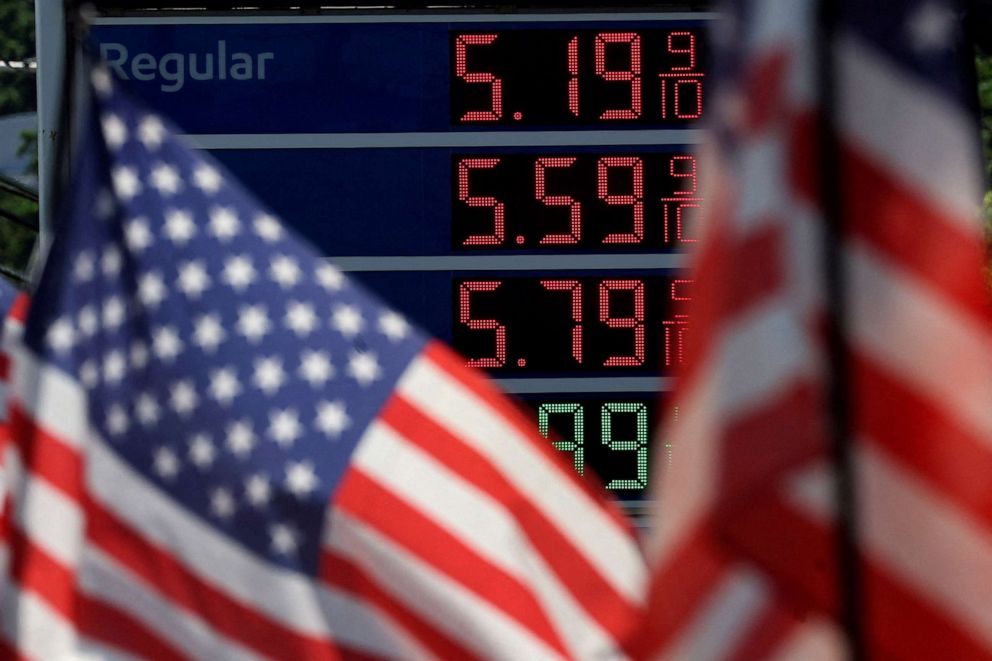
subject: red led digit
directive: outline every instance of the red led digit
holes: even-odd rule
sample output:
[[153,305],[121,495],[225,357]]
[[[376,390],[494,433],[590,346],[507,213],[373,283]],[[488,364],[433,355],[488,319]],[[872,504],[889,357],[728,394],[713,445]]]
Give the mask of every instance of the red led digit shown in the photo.
[[579,39],[577,35],[570,40],[568,46],[567,54],[568,60],[568,69],[570,76],[568,83],[568,97],[569,109],[572,114],[577,117],[579,116],[579,84],[578,80],[579,68],[579,60],[578,49]]
[[[643,160],[638,157],[605,157],[599,159],[597,166],[597,185],[599,198],[609,205],[632,206],[632,231],[625,233],[612,233],[603,238],[603,243],[608,244],[639,243],[643,240],[644,232],[644,205]],[[611,193],[609,189],[609,172],[610,168],[631,168],[633,177],[633,189],[631,194],[621,194]]]
[[469,174],[471,169],[490,169],[496,167],[502,159],[496,158],[466,158],[460,160],[458,164],[458,177],[459,199],[471,207],[488,207],[493,209],[493,218],[494,228],[492,234],[470,235],[463,241],[463,245],[498,245],[503,242],[505,235],[505,205],[493,196],[474,196],[469,193]]
[[[634,356],[612,356],[605,360],[603,365],[607,367],[621,366],[626,367],[634,367],[643,365],[645,358],[645,298],[643,281],[634,279],[612,279],[602,281],[599,286],[599,320],[611,328],[629,328],[634,330]],[[634,317],[615,317],[611,315],[610,307],[611,295],[615,291],[632,291],[634,299]]]
[[[667,243],[671,241],[672,225],[674,225],[675,240],[681,243],[694,243],[699,240],[686,230],[686,226],[692,227],[692,223],[686,223],[686,210],[698,210],[701,206],[694,200],[698,198],[663,198],[664,220],[664,241]],[[674,214],[674,223],[671,219]]]
[[[631,91],[631,101],[630,108],[624,109],[607,109],[600,115],[600,119],[608,120],[623,119],[636,119],[640,117],[642,109],[641,80],[641,57],[640,38],[637,33],[626,32],[624,33],[601,33],[596,35],[594,55],[596,74],[608,81],[621,81],[630,83]],[[606,46],[610,43],[628,44],[630,49],[630,68],[626,70],[607,70],[606,65]]]
[[473,330],[495,330],[495,357],[469,359],[466,364],[471,367],[490,368],[501,367],[505,365],[507,352],[506,327],[494,319],[473,319],[471,315],[471,292],[493,292],[502,285],[502,281],[468,281],[461,283],[459,289],[459,312],[460,322]]
[[[676,31],[669,34],[667,40],[667,49],[670,54],[684,54],[688,56],[686,65],[681,66],[672,66],[671,71],[690,71],[694,69],[696,64],[696,54],[695,35],[687,31]],[[676,39],[688,44],[686,47],[678,47],[674,44]]]
[[568,206],[570,210],[570,233],[548,234],[539,240],[539,244],[546,245],[555,245],[574,244],[578,243],[581,237],[581,203],[569,195],[546,195],[546,169],[551,168],[566,168],[575,163],[577,157],[549,157],[535,159],[535,198],[548,206]]
[[697,191],[697,176],[696,161],[694,157],[690,155],[679,155],[673,157],[670,163],[670,173],[671,177],[688,179],[689,183],[688,189],[675,190],[674,195],[694,196]]
[[[664,327],[664,343],[665,365],[669,367],[682,364],[684,360],[684,348],[685,334],[689,325],[689,316],[685,314],[675,314],[673,318],[662,322]],[[677,279],[672,281],[670,289],[670,300],[674,302],[686,302],[691,301],[692,297],[689,291],[694,283],[694,279]]]
[[551,291],[566,291],[571,293],[571,305],[574,324],[572,331],[572,354],[577,363],[581,365],[583,361],[582,328],[582,284],[577,280],[541,280],[542,286]]
[[456,75],[470,84],[489,84],[491,88],[491,106],[489,110],[468,111],[461,118],[462,122],[481,121],[496,121],[502,117],[502,80],[489,72],[467,72],[467,52],[468,46],[478,46],[492,44],[499,36],[495,34],[476,34],[474,35],[460,35],[456,38],[455,49],[455,57]]

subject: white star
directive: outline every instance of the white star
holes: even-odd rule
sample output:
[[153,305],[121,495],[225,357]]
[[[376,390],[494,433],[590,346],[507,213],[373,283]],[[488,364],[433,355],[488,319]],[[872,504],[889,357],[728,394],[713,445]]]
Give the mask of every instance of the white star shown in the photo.
[[194,435],[190,440],[189,445],[189,451],[190,459],[196,466],[202,470],[209,468],[216,458],[216,449],[209,436],[204,433]]
[[85,335],[91,337],[96,333],[99,325],[97,314],[92,305],[87,305],[80,310],[78,316],[78,329]]
[[116,384],[123,378],[126,372],[127,364],[123,352],[115,350],[105,354],[103,367],[104,381],[109,384]]
[[138,285],[138,297],[142,304],[148,308],[153,309],[158,307],[158,306],[166,296],[166,289],[164,283],[160,274],[153,271],[144,274],[140,277]]
[[80,366],[80,379],[84,386],[88,388],[93,388],[99,383],[100,377],[100,370],[96,363],[92,360],[85,360]]
[[206,164],[199,164],[194,171],[194,184],[204,192],[208,194],[216,193],[219,189],[222,181],[220,176],[216,169]]
[[287,289],[296,285],[301,278],[302,274],[296,261],[290,257],[281,255],[272,259],[269,270],[269,274],[272,280],[278,283],[282,288]]
[[276,357],[256,359],[254,365],[253,383],[267,395],[271,396],[283,386],[286,380],[286,376],[280,359]]
[[127,222],[125,226],[125,240],[129,249],[136,254],[142,253],[146,249],[153,243],[153,238],[147,220],[139,217]]
[[129,419],[124,407],[118,404],[114,404],[109,408],[106,420],[106,425],[112,436],[120,436],[127,432],[129,425]]
[[173,410],[181,417],[187,417],[194,411],[198,404],[199,398],[191,381],[185,380],[174,383],[170,390],[170,404]]
[[283,236],[283,230],[277,219],[270,215],[263,213],[256,217],[253,223],[255,233],[261,238],[267,242],[272,243],[277,241]]
[[242,292],[256,280],[256,272],[250,258],[246,255],[242,255],[228,258],[225,262],[223,271],[221,277],[223,281],[237,291]]
[[392,311],[387,311],[380,316],[378,322],[378,329],[391,341],[396,342],[403,339],[409,331],[409,325],[401,315]]
[[238,395],[242,392],[242,388],[235,369],[236,368],[230,367],[225,368],[212,371],[210,381],[209,390],[212,397],[219,403],[225,406],[229,406]]
[[165,213],[164,233],[168,239],[178,246],[184,246],[196,233],[196,227],[193,221],[192,216],[187,210],[171,209]]
[[211,281],[202,260],[193,260],[179,265],[179,276],[177,281],[179,289],[190,299],[197,299],[209,288]]
[[183,345],[175,329],[168,326],[156,328],[153,332],[153,344],[152,348],[155,355],[164,363],[171,363],[183,351]]
[[82,252],[77,258],[74,265],[74,278],[79,283],[84,283],[88,282],[92,279],[95,272],[95,267],[93,257],[87,252]]
[[287,490],[298,498],[303,498],[311,494],[317,487],[319,481],[315,473],[313,464],[308,461],[302,461],[300,462],[288,462],[286,468],[285,486]]
[[225,207],[213,207],[210,212],[210,220],[208,224],[208,228],[211,234],[221,242],[227,242],[237,235],[240,231],[240,222],[236,214],[233,209]]
[[226,441],[228,449],[236,456],[243,459],[251,452],[256,443],[256,439],[250,423],[247,419],[231,423],[226,430]]
[[206,353],[214,353],[220,344],[224,342],[226,338],[226,333],[222,325],[221,320],[219,315],[215,313],[209,313],[201,316],[194,321],[193,343],[200,348]]
[[159,419],[159,406],[153,397],[147,393],[142,393],[137,398],[135,404],[136,415],[139,421],[143,426],[148,427],[157,423]]
[[154,453],[153,460],[153,469],[162,479],[171,481],[178,473],[180,469],[180,462],[178,457],[171,448],[163,446],[158,448]]
[[108,278],[114,278],[120,273],[122,262],[121,252],[115,246],[109,246],[104,251],[101,258],[101,269],[104,275]]
[[102,312],[103,320],[103,324],[105,328],[112,331],[117,329],[124,321],[126,310],[122,300],[116,296],[112,296],[105,300]]
[[356,380],[363,387],[369,385],[381,376],[381,369],[374,352],[360,352],[352,351],[349,356],[347,370],[348,374]]
[[157,116],[151,115],[147,115],[140,123],[138,127],[138,138],[147,149],[152,150],[157,149],[161,144],[163,140],[165,132],[164,126]]
[[122,166],[117,166],[112,171],[112,180],[114,189],[118,198],[127,201],[136,196],[141,190],[141,184],[136,172],[133,168]]
[[339,401],[327,402],[329,401],[321,401],[317,407],[317,417],[315,423],[317,428],[330,438],[334,439],[340,436],[342,432],[350,426],[350,418],[347,413],[343,402]]
[[69,351],[75,343],[75,332],[72,325],[65,317],[59,319],[51,325],[46,334],[46,341],[49,347],[58,353],[64,353]]
[[305,350],[301,354],[301,362],[297,373],[312,386],[317,387],[321,386],[334,375],[334,369],[326,352],[318,351]]
[[109,71],[104,67],[100,66],[92,70],[90,76],[92,85],[101,97],[106,98],[113,90],[113,83]]
[[222,488],[216,488],[211,491],[210,498],[210,511],[218,518],[224,520],[230,519],[234,514],[236,510],[236,504],[234,499],[229,490]]
[[128,135],[127,127],[121,119],[116,115],[107,112],[102,118],[101,122],[103,135],[107,146],[114,150],[118,149],[126,142]]
[[149,354],[147,346],[140,339],[133,342],[130,351],[130,364],[135,369],[142,369],[147,365],[149,358]]
[[163,196],[173,195],[178,192],[181,187],[181,181],[176,169],[167,164],[161,163],[155,165],[151,172],[151,185]]
[[271,501],[271,486],[268,478],[263,474],[256,474],[247,478],[245,482],[245,491],[248,502],[257,508],[263,508]]
[[940,3],[929,2],[921,6],[908,17],[906,27],[913,46],[916,50],[921,52],[934,51],[950,47],[957,18],[954,12],[948,7]]
[[239,309],[239,317],[236,323],[238,332],[246,338],[250,343],[257,344],[270,330],[271,324],[268,317],[266,309],[264,305],[257,305],[253,306],[244,306]]
[[318,324],[318,318],[311,304],[295,301],[291,301],[287,306],[287,310],[284,322],[286,326],[296,333],[300,337],[305,337],[315,330]]
[[272,524],[269,529],[272,550],[276,553],[283,556],[288,556],[295,555],[300,544],[299,533],[291,526],[287,524]]
[[331,327],[337,330],[346,338],[351,339],[360,333],[364,327],[365,323],[360,311],[355,306],[344,304],[337,306],[334,310],[330,323]]
[[269,436],[278,444],[285,449],[289,447],[301,436],[303,432],[297,411],[291,408],[273,411],[269,414],[270,424],[268,431]]
[[317,268],[315,273],[316,279],[319,285],[327,291],[332,292],[339,291],[343,286],[345,278],[342,272],[335,266],[328,264],[323,264]]

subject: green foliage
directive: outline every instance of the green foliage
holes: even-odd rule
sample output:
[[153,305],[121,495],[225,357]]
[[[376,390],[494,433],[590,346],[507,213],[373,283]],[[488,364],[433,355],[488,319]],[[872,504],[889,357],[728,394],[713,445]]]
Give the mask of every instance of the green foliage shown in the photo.
[[[0,44],[0,59],[9,60],[24,60],[35,56],[34,0],[0,0]],[[33,111],[36,105],[35,76],[22,70],[0,71],[0,115],[21,112]]]

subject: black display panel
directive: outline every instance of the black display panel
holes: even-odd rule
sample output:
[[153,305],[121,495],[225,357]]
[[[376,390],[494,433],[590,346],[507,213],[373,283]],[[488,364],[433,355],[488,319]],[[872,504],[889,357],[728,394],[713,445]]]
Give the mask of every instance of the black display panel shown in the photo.
[[452,159],[452,247],[453,251],[510,250],[525,249],[614,253],[619,251],[670,250],[696,241],[695,217],[701,204],[696,157],[688,152],[662,153],[623,153],[599,151],[570,154],[455,154]]
[[452,282],[452,336],[455,349],[468,358],[468,365],[500,373],[520,375],[535,373],[657,374],[660,369],[673,369],[681,360],[685,335],[689,325],[684,309],[691,297],[692,280],[682,277],[632,275],[576,276],[552,272],[543,276],[454,278]]
[[692,26],[672,29],[577,29],[453,31],[451,35],[451,121],[453,125],[565,125],[590,126],[684,124],[697,122],[705,116],[705,77],[702,57],[706,50],[705,31]]

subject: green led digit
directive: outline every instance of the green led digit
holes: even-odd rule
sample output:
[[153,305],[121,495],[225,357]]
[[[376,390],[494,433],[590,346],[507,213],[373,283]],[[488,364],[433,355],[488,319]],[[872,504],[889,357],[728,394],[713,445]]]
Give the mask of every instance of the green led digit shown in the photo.
[[575,469],[580,475],[584,474],[584,412],[582,406],[577,403],[546,403],[540,405],[538,409],[538,426],[540,434],[547,439],[549,435],[549,419],[551,415],[568,414],[572,415],[572,440],[561,440],[552,442],[555,449],[560,451],[573,453],[573,462]]
[[[606,486],[610,490],[643,489],[647,486],[648,478],[648,414],[646,405],[642,403],[616,403],[604,403],[601,413],[602,443],[608,446],[612,451],[629,452],[637,452],[637,469],[636,479],[611,479]],[[636,440],[614,440],[612,432],[612,418],[613,414],[636,414]]]

